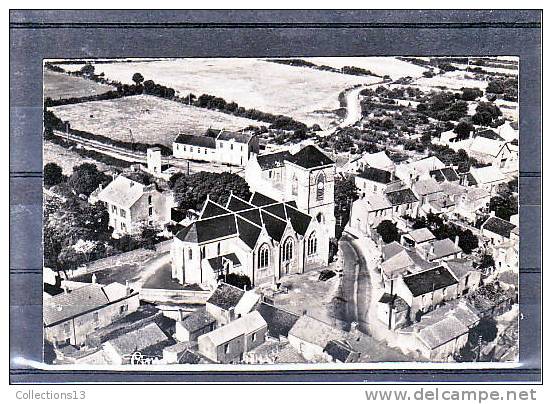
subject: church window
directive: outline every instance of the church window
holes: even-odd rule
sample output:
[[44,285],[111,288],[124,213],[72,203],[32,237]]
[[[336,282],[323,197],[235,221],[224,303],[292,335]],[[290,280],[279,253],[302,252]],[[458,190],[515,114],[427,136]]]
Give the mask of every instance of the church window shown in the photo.
[[298,180],[296,176],[294,175],[292,179],[292,193],[293,195],[297,195],[298,191]]
[[192,260],[193,255],[191,247],[188,251],[188,259],[191,260]]
[[308,245],[307,252],[309,256],[317,253],[317,240],[315,232],[312,232],[308,239]]
[[260,248],[259,250],[258,261],[258,268],[264,268],[268,267],[269,263],[269,248],[267,244],[263,244]]
[[285,242],[284,245],[284,261],[288,261],[292,259],[293,257],[293,249],[294,243],[292,238],[290,237],[288,237]]
[[320,174],[317,179],[316,188],[317,186],[316,193],[316,199],[320,201],[321,199],[322,201],[324,197],[324,193],[325,179],[324,173],[320,173]]

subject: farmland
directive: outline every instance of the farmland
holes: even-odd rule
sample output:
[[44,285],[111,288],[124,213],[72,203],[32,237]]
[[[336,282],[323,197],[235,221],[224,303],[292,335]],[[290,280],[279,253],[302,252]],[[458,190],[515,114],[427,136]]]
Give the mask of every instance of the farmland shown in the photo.
[[50,109],[61,119],[70,122],[73,129],[85,131],[119,140],[146,143],[159,143],[171,146],[176,135],[181,132],[188,133],[203,134],[208,128],[219,129],[238,130],[251,125],[259,125],[259,122],[214,111],[194,107],[148,95],[139,95],[104,101],[97,101],[54,107]]
[[55,163],[61,167],[65,175],[70,175],[73,171],[73,167],[85,163],[92,163],[97,165],[100,170],[107,170],[108,166],[102,163],[92,159],[83,157],[74,151],[72,151],[54,143],[45,140],[43,144],[43,164],[51,163]]
[[344,66],[353,66],[369,70],[373,73],[381,76],[388,75],[394,80],[404,76],[420,77],[426,69],[422,67],[403,61],[394,58],[386,57],[365,57],[361,58],[349,57],[316,57],[312,58],[304,58],[306,60],[319,65],[326,65],[336,68],[340,68]]
[[153,80],[157,83],[174,88],[180,96],[185,96],[191,92],[198,96],[205,93],[224,98],[228,103],[233,101],[246,108],[255,108],[264,112],[287,115],[309,125],[316,123],[326,128],[336,116],[327,113],[339,108],[338,94],[345,89],[357,84],[370,84],[381,80],[376,77],[346,75],[307,68],[283,65],[256,59],[186,59],[145,62],[100,64],[95,65],[96,74],[105,73],[106,78],[130,84],[133,73],[139,72],[147,79]]
[[106,92],[114,89],[114,87],[82,78],[55,72],[44,69],[44,98],[58,99],[62,98],[81,97],[105,93]]

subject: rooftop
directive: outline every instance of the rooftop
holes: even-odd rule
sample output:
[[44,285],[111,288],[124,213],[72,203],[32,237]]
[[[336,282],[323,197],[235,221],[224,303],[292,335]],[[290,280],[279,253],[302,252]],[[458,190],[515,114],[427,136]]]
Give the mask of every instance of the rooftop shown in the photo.
[[483,223],[482,228],[483,229],[502,236],[508,238],[510,238],[511,233],[517,226],[508,221],[507,221],[495,216],[491,216]]
[[429,229],[424,227],[419,229],[412,230],[406,234],[411,238],[411,239],[417,243],[422,243],[431,240],[435,239],[434,235]]
[[127,209],[133,206],[141,197],[144,194],[146,186],[138,182],[132,180],[122,175],[121,174],[98,193],[97,198],[101,201]]
[[469,332],[469,329],[456,318],[454,317],[445,317],[436,323],[428,326],[419,331],[417,336],[425,345],[431,349],[434,349],[456,338]]
[[257,307],[258,312],[262,315],[268,325],[268,331],[269,335],[275,338],[279,338],[281,336],[287,337],[290,330],[300,317],[295,314],[269,304],[262,302]]
[[414,297],[415,297],[441,289],[458,283],[458,282],[447,268],[441,266],[435,268],[408,275],[403,278],[406,285]]
[[326,345],[323,351],[332,357],[333,359],[343,363],[347,362],[351,355],[358,354],[351,346],[346,340],[332,340]]
[[253,311],[219,328],[198,337],[198,341],[201,345],[201,340],[210,340],[214,346],[219,346],[242,335],[249,334],[258,330],[268,325],[258,311]]
[[203,135],[184,134],[180,134],[175,138],[175,143],[188,145],[192,146],[196,146],[214,149],[216,148],[216,139],[212,137]]
[[383,184],[387,184],[391,182],[392,174],[391,172],[384,170],[372,167],[367,167],[358,173],[358,177]]
[[257,156],[257,161],[263,170],[271,169],[284,166],[284,160],[288,160],[291,156],[291,152],[287,151],[282,151],[271,153],[265,154],[261,154]]
[[207,312],[205,308],[201,308],[192,313],[182,320],[179,324],[187,330],[193,332],[201,329],[208,325],[215,323],[216,319]]
[[107,341],[117,352],[120,355],[132,354],[137,351],[142,351],[147,348],[168,340],[167,336],[166,336],[156,323],[150,323],[149,324],[111,340]]
[[241,143],[248,144],[254,136],[252,133],[233,132],[229,131],[222,130],[217,137],[217,140],[227,141],[231,141],[232,140],[238,143]]
[[231,308],[235,308],[245,293],[245,291],[241,289],[231,285],[224,283],[220,283],[212,294],[206,302],[221,308],[225,310],[229,310]]
[[321,321],[305,315],[303,315],[298,319],[289,332],[289,334],[299,339],[324,348],[331,340],[338,340],[346,337],[346,333],[343,331]]
[[394,309],[398,312],[402,312],[408,310],[409,306],[406,301],[399,296],[397,295],[392,295],[388,293],[384,293],[380,299],[379,302],[380,303],[389,305],[392,309]]
[[310,169],[311,168],[335,164],[335,162],[331,159],[319,149],[315,146],[311,145],[307,145],[298,152],[287,159],[289,161],[304,168]]
[[406,188],[399,190],[395,191],[386,193],[386,195],[390,203],[394,206],[416,202],[419,200],[414,194],[410,188]]

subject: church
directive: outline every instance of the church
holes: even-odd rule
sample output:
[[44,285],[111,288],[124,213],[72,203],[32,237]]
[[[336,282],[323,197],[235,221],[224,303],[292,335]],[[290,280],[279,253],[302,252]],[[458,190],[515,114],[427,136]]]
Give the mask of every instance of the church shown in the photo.
[[[252,159],[246,168],[246,177],[253,193],[248,201],[231,194],[224,206],[207,199],[197,220],[179,231],[175,236],[171,251],[172,259],[172,277],[183,284],[197,284],[211,288],[216,287],[217,282],[230,273],[246,275],[254,286],[276,282],[285,275],[301,273],[328,265],[330,239],[335,234],[334,201],[334,186],[335,163],[315,146],[307,146],[295,154],[261,155]],[[273,174],[266,173],[266,160],[281,161],[277,168],[274,164]],[[254,176],[255,181],[249,181],[247,176]],[[264,187],[269,193],[258,190]],[[253,170],[258,170],[256,177]]]

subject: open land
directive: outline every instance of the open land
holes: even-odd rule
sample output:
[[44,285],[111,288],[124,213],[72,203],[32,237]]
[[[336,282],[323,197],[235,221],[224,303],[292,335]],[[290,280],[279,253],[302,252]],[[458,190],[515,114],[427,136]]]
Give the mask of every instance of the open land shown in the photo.
[[258,121],[248,119],[183,104],[148,95],[136,95],[112,100],[98,101],[65,105],[51,108],[60,119],[71,122],[71,128],[85,131],[119,140],[147,143],[159,143],[170,146],[178,133],[189,133],[202,134],[209,128],[218,129],[239,130],[251,125],[260,125]]
[[44,88],[44,98],[50,98],[54,100],[68,98],[89,96],[101,94],[115,89],[113,86],[107,85],[83,78],[55,72],[44,69],[44,76],[43,84]]
[[70,175],[73,171],[73,167],[85,163],[94,163],[100,170],[104,171],[110,169],[107,165],[90,158],[86,158],[71,150],[49,141],[45,140],[43,144],[43,160],[44,164],[51,163],[55,163],[61,167],[65,175]]
[[317,123],[324,128],[335,118],[326,114],[339,108],[338,94],[345,89],[360,84],[369,84],[382,80],[378,77],[366,76],[355,76],[307,68],[284,65],[257,59],[197,59],[165,60],[149,62],[99,64],[95,66],[96,74],[105,73],[106,78],[124,83],[132,83],[132,75],[137,72],[141,73],[146,80],[150,79],[160,84],[174,88],[179,95],[184,96],[191,92],[197,96],[205,93],[224,98],[228,103],[233,101],[246,108],[254,108],[264,112],[290,116],[309,125]]

